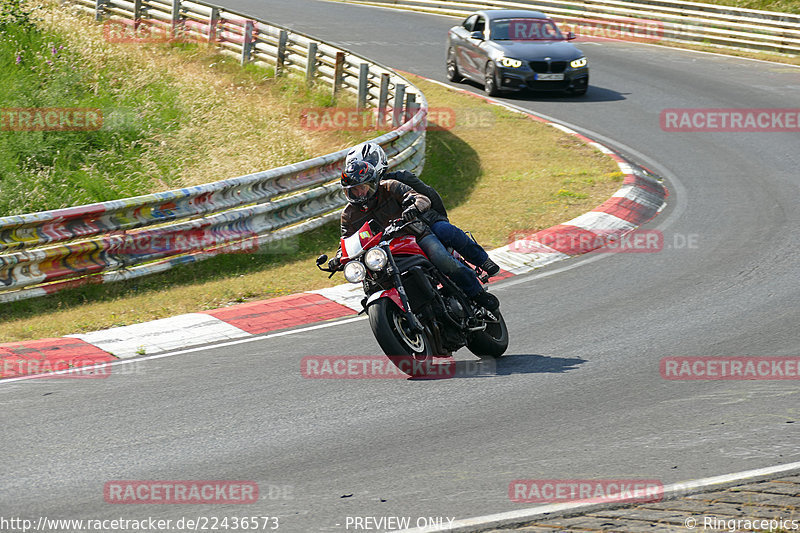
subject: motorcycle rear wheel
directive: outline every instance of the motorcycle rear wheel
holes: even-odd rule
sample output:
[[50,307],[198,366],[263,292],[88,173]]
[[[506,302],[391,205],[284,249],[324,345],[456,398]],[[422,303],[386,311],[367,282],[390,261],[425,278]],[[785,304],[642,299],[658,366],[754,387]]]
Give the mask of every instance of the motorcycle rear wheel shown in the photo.
[[498,322],[488,322],[485,330],[473,333],[466,347],[474,354],[482,358],[496,358],[501,356],[505,353],[509,342],[508,331],[502,315],[499,310],[491,313],[498,318]]
[[385,298],[381,298],[367,308],[367,312],[372,331],[381,348],[395,366],[404,373],[414,377],[426,377],[433,362],[433,349],[430,339],[423,333],[413,332],[404,313],[392,302]]

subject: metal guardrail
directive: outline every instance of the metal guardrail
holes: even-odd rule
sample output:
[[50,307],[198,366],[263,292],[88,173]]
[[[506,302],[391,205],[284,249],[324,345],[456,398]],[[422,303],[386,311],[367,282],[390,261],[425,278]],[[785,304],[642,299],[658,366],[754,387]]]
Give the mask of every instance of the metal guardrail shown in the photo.
[[[336,218],[345,202],[337,181],[347,149],[298,163],[199,186],[76,207],[0,218],[0,303],[49,294],[83,284],[111,282],[150,274],[224,253],[254,251],[268,243],[304,232]],[[243,64],[253,62],[275,67],[276,75],[293,71],[304,74],[308,83],[328,82],[334,92],[347,91],[357,94],[359,109],[371,107],[395,129],[375,139],[387,152],[390,168],[420,172],[424,164],[427,103],[423,94],[406,79],[375,62],[288,29],[206,3],[181,0],[70,0],[74,7],[94,14],[97,20],[127,20],[133,25],[145,23],[159,25],[186,38],[203,40],[218,45],[223,53],[236,55]]]
[[532,9],[544,11],[556,21],[579,35],[600,36],[650,42],[664,41],[683,43],[694,43],[726,48],[756,50],[793,55],[800,54],[800,15],[675,0],[640,0],[636,2],[621,0],[520,0],[513,1],[491,0],[480,1],[460,0],[337,0],[346,3],[380,5],[459,16],[465,16],[474,11],[484,9]]

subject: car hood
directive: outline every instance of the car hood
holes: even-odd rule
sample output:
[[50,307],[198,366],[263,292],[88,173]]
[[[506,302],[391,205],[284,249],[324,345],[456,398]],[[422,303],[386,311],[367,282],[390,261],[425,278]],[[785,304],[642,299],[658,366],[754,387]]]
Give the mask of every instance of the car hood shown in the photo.
[[549,57],[553,60],[572,60],[582,56],[582,52],[576,47],[570,43],[563,41],[492,41],[488,43],[497,55],[502,54],[514,58],[524,60],[534,60]]

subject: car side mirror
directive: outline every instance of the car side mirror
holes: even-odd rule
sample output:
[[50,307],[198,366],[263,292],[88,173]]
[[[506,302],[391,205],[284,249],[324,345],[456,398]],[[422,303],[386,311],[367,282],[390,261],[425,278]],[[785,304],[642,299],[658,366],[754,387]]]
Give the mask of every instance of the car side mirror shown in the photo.
[[566,39],[569,40],[573,40],[577,38],[577,36],[574,32],[570,31],[567,34]]
[[323,264],[328,261],[328,256],[325,254],[321,254],[316,260],[316,264],[317,266],[321,266]]
[[484,40],[484,35],[482,31],[474,31],[470,33],[470,38],[480,40]]

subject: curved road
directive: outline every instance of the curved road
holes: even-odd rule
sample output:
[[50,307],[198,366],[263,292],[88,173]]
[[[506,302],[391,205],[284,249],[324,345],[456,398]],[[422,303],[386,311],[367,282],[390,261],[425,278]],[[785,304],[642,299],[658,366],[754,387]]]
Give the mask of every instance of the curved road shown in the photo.
[[[2,471],[0,475],[0,515],[57,518],[279,516],[281,532],[342,531],[352,516],[462,517],[519,509],[506,495],[511,479],[654,478],[667,483],[800,460],[800,388],[797,381],[666,381],[659,376],[659,360],[667,356],[800,356],[799,207],[800,135],[787,133],[666,133],[659,128],[659,111],[668,107],[800,108],[800,68],[649,46],[609,42],[582,45],[592,65],[592,86],[586,98],[526,97],[509,101],[590,131],[667,178],[669,207],[648,226],[664,231],[667,248],[652,254],[603,254],[567,262],[499,283],[493,291],[501,298],[511,334],[508,356],[498,362],[496,375],[431,382],[302,379],[299,369],[302,356],[379,353],[364,320],[335,322],[322,329],[306,330],[125,365],[106,380],[48,380],[0,384]],[[310,0],[225,0],[225,5],[343,45],[391,66],[443,80],[444,34],[454,19]],[[114,505],[103,502],[103,483],[118,479],[169,480],[255,480],[262,487],[262,500],[252,505]],[[688,239],[697,243],[691,250],[676,245]],[[475,360],[463,350],[458,359]]]

